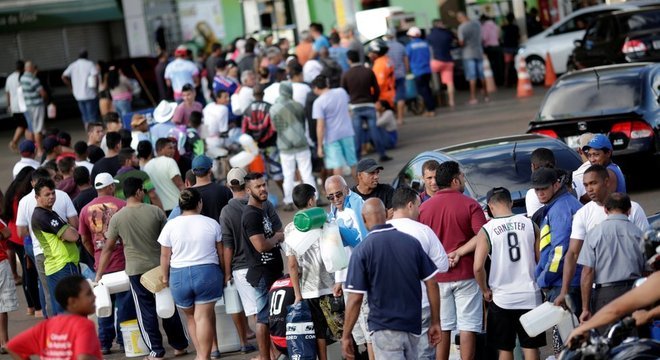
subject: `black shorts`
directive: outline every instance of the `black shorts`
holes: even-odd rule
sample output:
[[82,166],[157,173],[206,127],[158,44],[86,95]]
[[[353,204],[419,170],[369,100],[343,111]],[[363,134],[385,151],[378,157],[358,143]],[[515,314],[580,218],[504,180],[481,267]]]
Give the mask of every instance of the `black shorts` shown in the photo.
[[28,127],[27,120],[24,114],[25,113],[13,113],[12,116],[13,123],[17,126],[16,127],[26,128]]
[[329,330],[327,320],[322,309],[320,304],[321,300],[325,297],[331,296],[333,295],[325,295],[320,297],[311,299],[305,299],[309,306],[315,331],[316,339],[328,339],[328,332]]
[[487,333],[488,343],[500,350],[507,351],[513,351],[516,344],[516,335],[522,348],[533,349],[539,348],[546,345],[545,331],[533,338],[528,336],[520,323],[520,317],[530,310],[511,310],[499,308],[492,300],[488,305],[487,326]]

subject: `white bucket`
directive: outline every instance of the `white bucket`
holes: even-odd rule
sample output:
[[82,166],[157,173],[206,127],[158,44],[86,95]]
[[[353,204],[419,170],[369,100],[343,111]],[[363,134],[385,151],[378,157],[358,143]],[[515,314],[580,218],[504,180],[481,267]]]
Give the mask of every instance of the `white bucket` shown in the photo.
[[122,334],[125,352],[126,357],[136,357],[148,355],[149,351],[142,338],[137,321],[138,320],[130,320],[120,323],[120,326]]
[[239,136],[238,141],[241,145],[244,150],[250,153],[255,154],[259,154],[259,149],[257,144],[251,136],[247,134],[243,134]]
[[96,298],[95,301],[95,313],[98,318],[106,318],[111,316],[113,312],[113,308],[111,299],[110,294],[106,286],[101,284],[93,288],[93,292]]
[[524,329],[530,337],[534,337],[556,325],[561,321],[565,311],[562,307],[556,306],[549,302],[544,302],[543,304],[532,310],[524,314],[520,318],[520,322]]
[[223,298],[225,302],[225,309],[227,314],[233,314],[240,313],[243,309],[239,293],[233,281],[229,281],[227,285],[225,286],[224,291]]
[[230,315],[227,314],[225,310],[225,305],[223,299],[220,300],[215,303],[216,325],[216,333],[218,345],[218,350],[222,353],[238,351],[241,346],[239,337],[234,324]]
[[130,290],[129,279],[125,271],[120,271],[118,272],[109,273],[103,275],[100,280],[99,283],[106,286],[110,294],[114,294]]
[[156,311],[158,316],[163,319],[167,319],[172,317],[176,310],[173,297],[171,291],[169,287],[165,287],[160,291],[155,294]]

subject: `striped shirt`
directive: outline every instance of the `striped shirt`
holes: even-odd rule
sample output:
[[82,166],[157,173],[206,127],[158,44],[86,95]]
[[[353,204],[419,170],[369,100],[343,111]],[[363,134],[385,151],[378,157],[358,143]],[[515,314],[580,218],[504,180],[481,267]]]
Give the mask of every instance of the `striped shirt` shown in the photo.
[[38,78],[31,73],[25,72],[20,79],[20,83],[23,90],[23,94],[25,101],[26,106],[31,107],[35,107],[40,106],[44,104],[43,100],[39,92],[43,89]]

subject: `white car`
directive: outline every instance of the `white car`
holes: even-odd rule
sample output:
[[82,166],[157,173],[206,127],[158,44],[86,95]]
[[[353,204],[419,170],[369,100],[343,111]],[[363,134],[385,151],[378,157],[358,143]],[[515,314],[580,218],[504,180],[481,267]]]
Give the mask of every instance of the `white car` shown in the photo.
[[546,65],[546,55],[550,55],[555,73],[559,75],[567,71],[567,61],[574,48],[574,41],[582,39],[588,26],[599,16],[614,11],[628,9],[634,9],[658,2],[649,0],[605,5],[598,5],[585,8],[575,11],[542,32],[530,38],[520,46],[515,64],[519,64],[520,59],[525,60],[532,83],[541,84],[545,81]]

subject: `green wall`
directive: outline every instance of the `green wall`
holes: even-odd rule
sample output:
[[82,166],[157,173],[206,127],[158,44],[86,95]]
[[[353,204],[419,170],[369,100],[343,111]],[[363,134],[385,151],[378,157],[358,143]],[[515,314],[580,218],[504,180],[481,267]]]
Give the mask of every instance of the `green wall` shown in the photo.
[[236,0],[221,0],[223,15],[223,19],[225,26],[225,38],[223,39],[223,43],[228,43],[237,37],[241,37],[244,35],[243,16],[240,2]]
[[324,27],[324,32],[327,34],[332,27],[336,25],[335,11],[334,6],[333,0],[309,0],[308,2],[310,17],[311,22],[320,22]]

